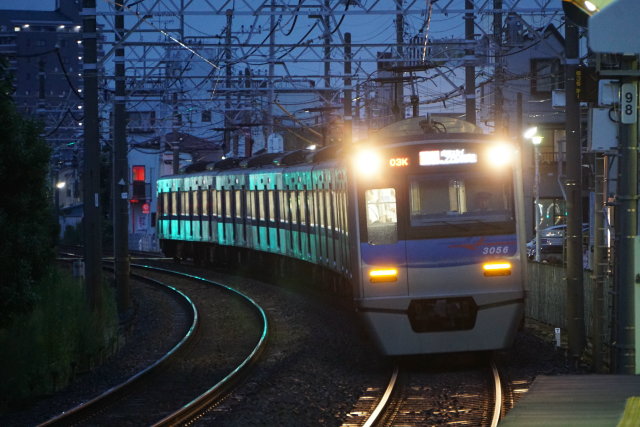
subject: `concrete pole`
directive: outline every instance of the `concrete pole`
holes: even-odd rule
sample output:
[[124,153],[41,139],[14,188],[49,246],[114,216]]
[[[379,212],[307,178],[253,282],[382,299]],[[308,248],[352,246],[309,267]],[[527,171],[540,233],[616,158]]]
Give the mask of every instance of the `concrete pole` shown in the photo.
[[579,51],[578,28],[568,20],[565,24],[565,54],[566,58],[565,71],[566,105],[566,176],[565,187],[567,216],[566,241],[567,319],[567,324],[570,356],[577,362],[585,349],[584,299],[583,278],[583,264],[582,223],[583,219],[582,188],[582,167],[580,121],[580,109],[576,94],[576,82],[575,77],[578,63]]
[[[398,13],[396,15],[396,54],[398,61],[395,66],[401,68],[405,66],[403,59],[404,27],[404,15],[402,14],[403,0],[396,0],[396,9]],[[394,96],[394,106],[393,110],[394,114],[394,121],[399,121],[404,119],[404,92],[403,71],[395,71]]]
[[475,42],[474,35],[474,5],[472,0],[465,0],[465,13],[464,17],[465,23],[465,39],[468,44],[467,49],[465,49],[465,120],[470,123],[476,124],[475,79],[475,60],[473,44]]
[[495,123],[494,131],[498,134],[505,135],[504,111],[503,82],[502,59],[502,14],[501,12],[503,4],[502,0],[493,0],[494,13],[493,16],[493,29],[495,65],[494,76],[494,125]]
[[84,91],[84,153],[83,188],[85,280],[90,307],[96,313],[102,313],[102,296],[101,292],[102,282],[102,239],[100,193],[100,148],[98,118],[98,91],[97,58],[96,7],[96,0],[83,0],[82,14],[83,18],[83,69]]
[[267,138],[272,135],[274,131],[273,116],[273,106],[275,99],[274,85],[275,65],[275,43],[276,41],[275,36],[276,32],[274,28],[276,24],[276,18],[273,13],[276,5],[275,0],[271,0],[271,4],[270,29],[271,34],[269,38],[268,79],[268,84],[269,88],[267,101],[266,114]]
[[231,152],[231,156],[237,156],[240,154],[235,151],[237,150],[231,148],[231,138],[229,112],[231,109],[231,97],[230,93],[232,68],[231,61],[231,38],[232,32],[233,10],[229,8],[226,12],[225,50],[225,102],[223,111],[224,117],[224,129],[223,133],[224,137],[224,144],[226,152]]
[[633,75],[637,68],[637,57],[624,57],[622,70],[628,74],[622,78],[621,95],[621,122],[619,126],[619,159],[617,201],[615,224],[616,232],[615,260],[616,306],[616,345],[615,372],[619,374],[636,374],[635,327],[635,288],[638,281],[635,262],[637,240],[638,188],[638,145],[637,106],[638,100],[637,75]]
[[344,96],[343,100],[344,118],[344,126],[343,130],[344,134],[343,139],[343,144],[350,144],[353,142],[352,133],[352,84],[351,71],[352,73],[351,64],[352,55],[351,48],[351,33],[347,32],[344,36],[345,40],[345,56],[344,71],[345,75],[344,82]]
[[120,312],[124,313],[130,308],[130,284],[129,280],[130,268],[130,262],[128,248],[128,226],[129,214],[128,207],[129,172],[127,155],[128,151],[126,132],[126,98],[125,75],[125,50],[122,44],[118,45],[124,36],[124,21],[123,6],[120,2],[115,4],[116,13],[115,18],[115,38],[116,46],[114,59],[115,65],[115,89],[113,141],[113,172],[112,176],[113,200],[114,252],[116,286],[118,293],[118,303]]

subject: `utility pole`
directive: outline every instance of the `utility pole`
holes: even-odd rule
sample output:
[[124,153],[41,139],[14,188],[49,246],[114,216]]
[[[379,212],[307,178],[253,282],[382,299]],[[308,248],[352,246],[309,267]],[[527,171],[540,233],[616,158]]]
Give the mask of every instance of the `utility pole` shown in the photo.
[[465,39],[467,43],[467,47],[465,50],[465,59],[466,63],[465,68],[465,118],[468,123],[476,124],[475,80],[475,56],[474,47],[475,43],[474,32],[474,5],[472,0],[465,0]]
[[231,39],[232,33],[233,9],[226,9],[226,16],[225,47],[225,59],[226,63],[225,68],[225,100],[223,114],[224,112],[224,129],[223,134],[225,150],[232,153],[232,155],[238,155],[235,149],[231,149],[230,143],[231,139],[229,114],[231,107],[231,97],[230,93],[232,68],[231,61]]
[[268,104],[266,110],[267,138],[271,136],[274,132],[273,119],[273,106],[275,99],[274,86],[273,82],[275,73],[275,32],[276,18],[273,12],[275,9],[275,0],[271,0],[271,4],[270,29],[269,54],[268,61],[268,83],[269,89],[267,101]]
[[404,36],[404,16],[402,12],[403,0],[396,0],[396,9],[398,13],[396,15],[396,54],[398,61],[395,66],[400,69],[395,72],[394,95],[394,106],[393,104],[394,121],[399,121],[404,119],[403,90],[404,85],[402,80],[404,72],[402,70],[404,66],[404,56],[403,52]]
[[352,84],[351,72],[352,74],[351,63],[352,54],[351,47],[351,33],[347,32],[344,36],[345,46],[345,56],[344,71],[345,75],[344,82],[344,90],[343,109],[344,107],[343,144],[351,145],[352,141]]
[[615,372],[619,374],[635,374],[635,307],[636,299],[635,290],[638,280],[635,270],[636,242],[637,238],[638,174],[638,142],[637,109],[638,99],[637,74],[638,64],[636,55],[623,57],[621,75],[621,118],[619,126],[619,159],[617,201],[615,221],[616,237],[615,251],[616,261],[615,265],[616,301],[616,343]]
[[582,169],[580,119],[580,109],[576,94],[576,82],[575,78],[579,59],[579,46],[578,27],[567,19],[565,23],[565,61],[566,115],[566,179],[564,185],[566,197],[567,223],[566,236],[566,243],[567,317],[567,324],[570,354],[576,362],[581,356],[585,347],[584,301],[583,277],[582,210]]
[[96,0],[83,0],[83,33],[82,38],[83,46],[84,114],[84,157],[83,180],[84,245],[85,267],[85,281],[90,307],[94,312],[102,313],[102,306],[101,290],[102,284],[102,267],[101,263],[102,249],[100,192],[100,147],[98,121],[98,90],[97,65]]
[[130,308],[130,285],[129,281],[130,267],[128,248],[128,198],[129,179],[127,154],[128,150],[126,131],[126,98],[125,75],[125,50],[122,41],[124,34],[124,20],[123,7],[122,3],[115,3],[116,12],[115,19],[115,40],[116,46],[114,59],[115,65],[115,89],[113,137],[113,171],[112,176],[113,210],[115,278],[118,292],[118,301],[120,312],[124,313]]
[[323,99],[324,97],[324,107],[321,113],[322,123],[323,147],[327,145],[327,134],[328,130],[327,115],[330,117],[330,101],[332,97],[332,94],[330,90],[331,84],[330,73],[331,75],[331,41],[330,18],[330,0],[325,0],[323,9],[322,20],[324,24],[323,35],[324,61],[324,85],[325,89]]
[[494,131],[499,134],[505,134],[504,112],[503,107],[504,101],[503,90],[502,53],[502,0],[493,0],[493,29],[495,66],[494,75],[494,90],[495,96],[494,109],[494,120],[495,126]]
[[[172,166],[172,171],[174,175],[179,174],[180,164],[180,157],[181,139],[178,135],[179,126],[182,126],[178,119],[182,120],[179,114],[178,95],[177,89],[172,94],[172,126],[173,144],[172,151],[173,155]],[[181,7],[179,17],[179,38],[182,42],[184,39],[184,14],[182,13],[184,10],[184,0],[181,0]],[[170,79],[179,79],[179,76],[176,72],[176,66],[174,62],[178,60],[177,54],[174,59],[170,57],[169,60],[169,70],[171,70],[171,74]],[[182,88],[181,83],[177,80],[172,86]]]

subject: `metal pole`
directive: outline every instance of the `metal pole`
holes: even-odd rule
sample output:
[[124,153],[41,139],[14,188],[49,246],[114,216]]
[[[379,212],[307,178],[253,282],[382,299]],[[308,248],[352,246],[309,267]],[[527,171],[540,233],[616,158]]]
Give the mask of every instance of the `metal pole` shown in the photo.
[[472,0],[465,0],[465,13],[464,17],[465,23],[465,39],[468,44],[465,50],[465,59],[466,63],[465,68],[465,120],[470,123],[476,124],[475,77],[475,68],[474,64],[475,60],[474,53],[474,5]]
[[230,125],[229,114],[231,107],[231,97],[230,92],[232,68],[231,61],[231,47],[230,49],[232,32],[233,10],[227,8],[226,15],[225,49],[225,102],[223,111],[224,117],[224,142],[225,150],[231,153],[232,156],[237,156],[240,154],[236,152],[235,147],[230,147],[231,137],[230,139],[231,134],[229,129]]
[[102,283],[102,267],[101,262],[102,246],[100,192],[100,150],[98,117],[97,44],[96,21],[96,0],[83,0],[82,14],[83,18],[83,69],[84,91],[84,153],[83,186],[85,281],[90,307],[94,312],[101,313],[102,309],[101,287]]
[[604,318],[605,314],[604,299],[604,294],[605,276],[608,270],[605,266],[606,256],[605,246],[604,219],[604,211],[607,192],[606,175],[606,156],[598,154],[596,154],[594,164],[594,208],[593,235],[592,280],[594,287],[592,299],[593,305],[592,326],[593,370],[600,373],[604,373]]
[[113,213],[115,277],[118,294],[118,303],[121,314],[125,312],[130,308],[130,285],[129,281],[130,267],[128,248],[128,198],[129,179],[127,154],[128,148],[126,136],[126,99],[125,76],[125,54],[124,45],[120,43],[124,35],[124,20],[123,7],[122,3],[116,3],[115,8],[117,13],[115,17],[115,36],[116,46],[114,59],[115,65],[115,89],[113,143]]
[[324,24],[323,42],[324,52],[324,83],[325,91],[322,93],[324,98],[323,103],[324,108],[321,114],[322,123],[323,147],[327,145],[327,140],[328,126],[327,119],[331,116],[329,108],[331,99],[333,95],[330,91],[331,83],[330,75],[331,73],[331,48],[330,11],[330,0],[324,0],[323,15],[322,19]]
[[[404,16],[402,13],[403,0],[396,0],[396,9],[398,12],[396,15],[396,42],[397,44],[396,49],[398,61],[395,66],[401,68],[404,66],[403,55],[404,29]],[[404,72],[400,71],[395,71],[394,96],[394,105],[393,109],[394,115],[394,121],[399,121],[404,119],[403,89],[404,85],[402,80]]]
[[493,19],[493,29],[495,66],[494,75],[494,92],[495,96],[494,107],[495,109],[494,114],[495,132],[499,134],[504,134],[505,129],[503,105],[504,101],[503,96],[503,80],[501,51],[502,43],[502,0],[493,0],[493,6],[494,10]]
[[[636,76],[626,76],[622,78],[621,95],[621,122],[619,126],[619,153],[620,165],[619,163],[616,220],[616,288],[616,310],[617,314],[616,329],[616,374],[635,374],[635,286],[637,282],[635,268],[635,258],[637,234],[638,172],[638,142],[637,111],[638,93]],[[624,57],[622,70],[637,70],[637,57]]]
[[540,221],[541,223],[539,191],[540,185],[540,176],[539,167],[540,159],[539,144],[534,144],[534,162],[535,168],[534,191],[534,210],[535,232],[535,262],[541,262],[540,253]]
[[566,37],[565,46],[566,63],[565,68],[566,108],[566,178],[565,185],[567,217],[566,240],[567,317],[567,324],[570,354],[576,362],[581,356],[585,347],[584,300],[583,277],[583,252],[582,225],[583,219],[582,196],[582,168],[580,122],[580,109],[576,94],[576,82],[575,78],[578,62],[579,49],[578,28],[567,20],[565,33]]
[[352,98],[351,59],[352,55],[351,48],[351,33],[347,32],[344,36],[345,42],[345,59],[344,70],[345,74],[344,83],[344,97],[343,101],[344,115],[344,137],[343,144],[352,144]]
[[[267,100],[268,104],[266,110],[267,136],[271,136],[274,131],[273,120],[273,111],[272,109],[275,98],[274,87],[275,63],[275,34],[276,32],[274,28],[276,24],[276,19],[275,14],[272,13],[270,17],[270,26],[269,53],[268,64],[269,76],[268,83],[269,87],[268,98]],[[271,11],[275,11],[275,0],[271,0]]]

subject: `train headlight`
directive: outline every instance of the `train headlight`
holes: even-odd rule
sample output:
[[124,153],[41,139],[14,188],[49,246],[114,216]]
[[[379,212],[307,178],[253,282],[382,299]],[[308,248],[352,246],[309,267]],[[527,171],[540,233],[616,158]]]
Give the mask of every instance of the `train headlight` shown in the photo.
[[382,161],[380,156],[377,152],[370,150],[364,150],[357,153],[354,158],[354,166],[359,175],[366,176],[372,176],[376,174],[380,171]]
[[374,283],[381,282],[393,282],[397,281],[398,272],[397,268],[375,268],[369,271],[369,276],[370,282]]
[[494,261],[488,262],[482,265],[484,276],[506,276],[511,275],[511,271],[512,267],[511,263],[506,261]]
[[493,166],[500,167],[512,163],[514,158],[514,151],[513,147],[505,143],[506,144],[497,144],[489,148],[488,153],[488,157],[489,163]]

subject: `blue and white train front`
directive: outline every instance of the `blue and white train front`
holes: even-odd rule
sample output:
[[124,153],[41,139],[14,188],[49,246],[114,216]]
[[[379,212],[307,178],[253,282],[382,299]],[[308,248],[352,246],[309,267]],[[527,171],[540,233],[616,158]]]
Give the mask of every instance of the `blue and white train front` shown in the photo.
[[523,316],[523,296],[522,254],[519,249],[523,236],[518,237],[514,189],[514,170],[508,146],[491,145],[483,135],[448,137],[439,141],[403,143],[359,153],[363,168],[354,170],[359,220],[359,285],[356,294],[357,306],[386,355],[402,355],[501,349],[510,345]]

